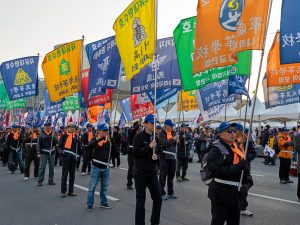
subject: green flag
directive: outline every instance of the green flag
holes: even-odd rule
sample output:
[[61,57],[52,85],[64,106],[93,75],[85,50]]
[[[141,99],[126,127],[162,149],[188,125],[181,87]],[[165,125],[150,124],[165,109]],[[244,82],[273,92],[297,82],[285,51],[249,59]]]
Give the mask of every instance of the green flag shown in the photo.
[[78,96],[74,95],[72,96],[66,97],[62,105],[62,109],[63,111],[67,111],[78,110],[80,108],[79,103]]
[[0,108],[4,108],[8,110],[11,110],[15,108],[25,108],[26,106],[26,99],[24,98],[12,101],[11,102],[6,92],[5,86],[4,85],[3,80],[0,80]]
[[[196,17],[191,17],[181,20],[181,21],[173,32],[175,43],[180,72],[184,91],[199,89],[204,87],[210,83],[215,82],[226,79],[230,75],[245,75],[250,74],[251,70],[251,51],[247,51],[238,53],[238,62],[232,65],[224,67],[219,67],[208,70],[204,72],[198,73],[192,76],[192,64],[194,49],[194,39],[195,29]],[[214,44],[212,42],[212,46],[208,46],[208,48],[214,48]]]

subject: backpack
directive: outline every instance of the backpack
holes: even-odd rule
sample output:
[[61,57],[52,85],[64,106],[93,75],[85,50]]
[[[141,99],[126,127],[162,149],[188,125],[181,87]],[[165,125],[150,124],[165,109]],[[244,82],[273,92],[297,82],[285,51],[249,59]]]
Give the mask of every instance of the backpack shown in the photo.
[[[212,182],[214,177],[213,176],[211,172],[207,166],[207,161],[208,153],[206,153],[203,158],[202,160],[200,172],[201,179],[204,184],[208,185]],[[229,154],[227,149],[223,144],[222,145],[218,139],[211,144],[209,148],[213,147],[214,146],[218,148],[223,155],[225,155]]]

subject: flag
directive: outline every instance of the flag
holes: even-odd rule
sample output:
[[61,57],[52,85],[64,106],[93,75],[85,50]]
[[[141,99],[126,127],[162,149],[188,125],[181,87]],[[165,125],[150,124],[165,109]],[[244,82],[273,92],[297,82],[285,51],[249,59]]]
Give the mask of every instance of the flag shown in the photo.
[[249,99],[249,94],[245,86],[246,82],[248,78],[248,76],[246,75],[236,75],[234,76],[229,76],[228,81],[228,96],[235,94],[242,95],[244,95],[248,97]]
[[80,122],[80,126],[82,126],[83,127],[88,121],[87,113],[86,110],[83,110],[81,113]]
[[132,113],[130,103],[130,97],[127,98],[122,100],[121,99],[120,105],[123,112],[125,116],[127,121],[130,122],[133,120],[132,115]]
[[1,63],[1,73],[8,96],[10,100],[14,100],[23,98],[38,95],[38,66],[39,56],[29,56],[31,57],[26,57],[12,60]]
[[98,124],[104,124],[105,123],[105,119],[103,113],[102,113],[98,115],[97,118]]
[[34,121],[33,125],[39,126],[38,127],[42,125],[41,116],[41,104],[37,109],[34,116]]
[[88,92],[93,94],[90,97],[103,94],[103,90],[108,89],[114,89],[118,88],[118,84],[121,71],[121,61],[118,49],[116,45],[115,36],[111,36],[103,46],[94,51],[93,56],[91,60],[91,66],[89,72]]
[[51,102],[50,99],[48,92],[48,89],[44,89],[44,96],[45,104],[44,109],[45,107],[45,113],[43,114],[48,115],[52,115],[56,113],[58,113],[62,111],[62,108],[63,100],[60,100],[55,102]]
[[195,97],[196,91],[189,91],[185,92],[182,90],[178,96],[177,105],[178,107],[178,111],[188,111],[198,109],[198,104]]
[[[157,106],[162,103],[165,101],[166,101],[170,100],[173,96],[177,95],[177,94],[177,92],[181,89],[173,88],[169,88],[167,89],[158,89],[156,95],[156,106]],[[149,98],[153,105],[154,105],[154,92],[152,91],[148,92],[147,93],[147,94]],[[174,101],[173,99],[168,103],[172,103]],[[176,97],[175,103],[177,100],[177,96]],[[158,109],[157,107],[155,108]]]
[[274,40],[271,48],[268,55],[267,68],[266,72],[267,84],[268,87],[279,86],[294,84],[300,83],[300,63],[288,64],[282,64],[280,61],[280,36],[279,32],[277,32],[274,38]]
[[281,18],[280,27],[280,60],[281,64],[299,63],[300,61],[300,24],[299,25],[300,17],[299,12],[300,8],[300,4],[299,0],[282,0]]
[[169,37],[161,39],[156,42],[157,57],[155,61],[153,61],[145,67],[135,76],[131,80],[131,93],[134,94],[140,93],[147,92],[154,89],[155,85],[155,66],[157,69],[157,74],[156,87],[157,89],[176,88],[181,88],[181,82],[175,47],[175,43],[173,37]]
[[256,50],[263,49],[266,27],[266,23],[268,15],[269,0],[258,1],[256,0],[212,0],[207,1],[198,0],[195,40],[195,49],[193,59],[193,74],[207,70],[211,68],[230,65],[234,64],[237,60],[236,53],[249,49]]
[[231,75],[242,74],[246,75],[251,73],[251,62],[252,58],[251,51],[246,51],[238,53],[238,62],[233,65],[223,67],[219,67],[195,74],[194,76],[192,73],[192,68],[194,51],[195,35],[195,27],[196,17],[191,17],[182,20],[177,26],[173,33],[175,42],[176,50],[178,61],[181,77],[183,89],[186,91],[199,89],[205,87],[207,84],[215,82],[226,79]]
[[104,112],[104,119],[106,123],[110,124],[110,117],[109,112],[110,111],[106,110]]
[[154,114],[154,110],[153,105],[150,101],[150,100],[147,102],[139,103],[138,100],[140,94],[135,94],[130,96],[130,106],[132,115],[132,119],[134,120],[145,116],[148,114]]
[[102,39],[98,41],[93,42],[86,45],[85,48],[88,60],[91,65],[91,63],[92,57],[94,52],[98,49],[102,47],[103,45],[107,43],[110,38],[109,36],[108,38]]
[[144,1],[138,0],[134,0],[121,14],[116,20],[113,26],[116,33],[116,41],[124,68],[125,69],[126,79],[129,80],[140,71],[143,67],[152,62],[155,51],[156,32],[155,29],[155,0],[150,0]]
[[62,111],[72,111],[80,109],[79,101],[80,103],[80,101],[78,93],[75,93],[71,96],[66,97],[63,103],[62,104]]
[[126,120],[124,112],[122,112],[120,119],[118,124],[119,128],[123,128],[125,126],[126,122]]
[[26,104],[26,99],[24,98],[11,101],[10,100],[5,89],[4,85],[3,80],[0,80],[0,108],[4,108],[8,110],[11,110],[17,108],[25,108]]
[[82,44],[82,40],[79,40],[62,45],[46,55],[44,59],[42,64],[42,68],[44,73],[46,85],[48,89],[50,98],[52,102],[57,101],[73,94],[80,91],[79,83],[79,79],[81,75],[81,62]]

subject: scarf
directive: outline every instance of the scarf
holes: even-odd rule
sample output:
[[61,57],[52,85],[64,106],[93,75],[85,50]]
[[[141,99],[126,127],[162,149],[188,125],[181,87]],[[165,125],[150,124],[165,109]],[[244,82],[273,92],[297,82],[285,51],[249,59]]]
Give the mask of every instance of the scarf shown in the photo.
[[234,142],[231,146],[231,148],[234,154],[234,159],[233,164],[235,165],[239,163],[241,158],[245,158],[245,153],[239,149],[237,145]]
[[67,132],[68,136],[66,142],[65,141],[65,146],[64,147],[68,149],[71,149],[72,143],[72,141],[75,136],[75,135],[76,134]]
[[14,140],[18,140],[19,138],[19,132],[17,131],[18,132],[13,132],[12,130]]
[[167,135],[167,140],[169,140],[173,138],[172,133],[172,131],[166,131]]
[[88,134],[88,142],[90,142],[93,137],[93,133],[89,131]]
[[99,142],[98,141],[98,146],[102,147],[104,143],[105,144],[107,142],[107,138],[104,139],[106,140],[103,140]]
[[44,131],[47,136],[49,136],[51,133],[51,129],[48,133],[45,129]]
[[32,134],[32,139],[37,139],[37,134],[38,133],[34,132]]

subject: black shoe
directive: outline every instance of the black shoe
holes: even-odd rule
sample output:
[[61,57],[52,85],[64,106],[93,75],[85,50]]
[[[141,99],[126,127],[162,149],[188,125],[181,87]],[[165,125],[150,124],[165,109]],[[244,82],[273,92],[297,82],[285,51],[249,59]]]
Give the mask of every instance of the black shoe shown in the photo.
[[68,193],[68,196],[77,196],[77,194],[75,193]]
[[107,203],[103,204],[101,204],[100,207],[103,208],[107,209],[111,209],[111,206]]
[[287,182],[285,183],[295,183],[291,180],[289,179],[285,181]]
[[43,186],[42,182],[38,182],[37,186]]
[[133,187],[131,186],[127,186],[128,191],[129,190],[133,190]]
[[52,181],[50,181],[49,180],[48,185],[56,185],[56,183]]

